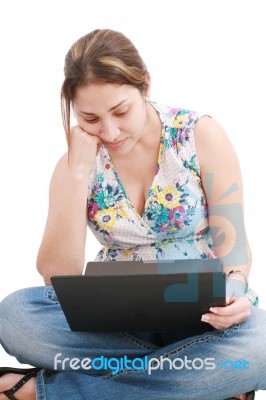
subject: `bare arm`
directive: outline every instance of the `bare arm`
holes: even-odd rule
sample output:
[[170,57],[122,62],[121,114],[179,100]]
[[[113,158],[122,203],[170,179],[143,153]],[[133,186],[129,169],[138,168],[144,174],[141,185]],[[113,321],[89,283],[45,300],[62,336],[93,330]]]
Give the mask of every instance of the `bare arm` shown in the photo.
[[[233,148],[223,128],[215,121],[207,117],[203,117],[198,122],[195,129],[195,138],[199,162],[201,170],[202,185],[206,194],[209,216],[209,224],[211,229],[217,256],[222,260],[225,273],[231,270],[239,270],[248,276],[251,265],[251,252],[245,230],[244,221],[243,189],[240,169],[237,157]],[[222,329],[227,328],[235,323],[242,323],[250,314],[250,302],[245,296],[245,281],[243,276],[239,274],[233,274],[227,279],[226,288],[226,307],[215,307],[210,309],[211,312],[203,315],[203,321],[208,323],[217,329]]]
[[49,198],[49,209],[47,221],[44,234],[37,258],[37,269],[43,277],[46,284],[50,284],[50,278],[52,275],[67,274],[81,274],[83,269],[85,249],[87,219],[86,218],[86,196],[88,188],[87,186],[88,180],[79,178],[68,168],[67,153],[59,161],[56,167],[51,180]]
[[195,138],[198,158],[200,166],[202,183],[206,196],[209,214],[209,223],[212,230],[215,248],[217,253],[217,256],[223,260],[225,273],[235,268],[240,269],[248,276],[251,265],[251,252],[245,230],[244,221],[244,212],[243,189],[240,167],[236,154],[224,130],[217,122],[212,119],[207,117],[202,117],[196,125],[195,130]]
[[88,183],[89,177],[94,168],[97,151],[98,139],[93,137],[76,126],[72,132],[71,148],[69,154],[65,154],[58,162],[55,169],[51,180],[49,198],[49,208],[47,221],[43,237],[37,258],[37,269],[43,277],[46,284],[50,284],[50,279],[52,275],[69,274],[81,274],[84,266],[86,234],[87,228],[87,201]]

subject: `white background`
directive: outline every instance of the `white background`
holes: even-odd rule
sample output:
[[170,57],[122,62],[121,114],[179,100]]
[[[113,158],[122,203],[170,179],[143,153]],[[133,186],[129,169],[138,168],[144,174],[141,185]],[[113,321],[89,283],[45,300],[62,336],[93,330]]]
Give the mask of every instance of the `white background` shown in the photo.
[[[42,284],[42,280],[35,269],[35,262],[47,215],[49,181],[56,162],[66,150],[66,146],[60,112],[60,89],[63,78],[64,57],[71,44],[81,36],[96,28],[111,28],[125,33],[134,43],[147,64],[152,76],[152,99],[167,104],[206,112],[219,121],[225,128],[236,150],[240,161],[244,183],[246,228],[253,254],[253,267],[250,279],[252,285],[260,294],[262,308],[266,309],[266,288],[265,237],[266,215],[264,206],[266,193],[265,172],[265,146],[266,64],[265,59],[266,37],[266,12],[263,0],[166,0],[162,2],[145,0],[138,1],[104,0],[93,1],[19,0],[1,0],[0,9],[0,245],[1,252],[0,277],[0,299],[18,288]],[[87,244],[87,260],[93,260],[100,247],[89,233]],[[0,349],[1,365],[17,365],[17,361],[8,356]]]

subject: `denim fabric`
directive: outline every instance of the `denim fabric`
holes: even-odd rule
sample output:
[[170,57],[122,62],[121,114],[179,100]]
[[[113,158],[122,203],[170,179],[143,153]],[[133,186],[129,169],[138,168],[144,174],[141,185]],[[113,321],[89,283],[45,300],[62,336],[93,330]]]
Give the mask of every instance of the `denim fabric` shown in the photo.
[[[252,314],[244,323],[235,325],[228,329],[210,331],[196,336],[188,337],[164,346],[156,337],[141,339],[128,332],[111,332],[83,333],[71,332],[52,287],[46,286],[19,290],[5,298],[0,304],[0,341],[7,353],[16,357],[19,362],[42,368],[37,377],[37,400],[45,400],[72,399],[77,400],[104,399],[129,400],[151,399],[162,400],[172,399],[189,400],[195,399],[214,400],[225,399],[235,394],[256,390],[266,390],[266,311],[252,306]],[[128,360],[138,359],[138,362],[154,358],[151,372],[143,363],[143,368],[123,369],[114,373],[114,369],[110,366],[105,369],[74,369],[70,367],[70,359],[73,363],[71,367],[77,368],[77,360],[91,359],[103,357],[120,359],[126,356]],[[207,369],[203,361],[207,358],[214,358],[215,368]],[[162,356],[164,360],[163,368],[159,369],[157,360]],[[55,366],[55,356],[59,354],[59,361]],[[180,367],[187,357],[188,362],[186,366]],[[170,368],[171,363],[178,368]]]

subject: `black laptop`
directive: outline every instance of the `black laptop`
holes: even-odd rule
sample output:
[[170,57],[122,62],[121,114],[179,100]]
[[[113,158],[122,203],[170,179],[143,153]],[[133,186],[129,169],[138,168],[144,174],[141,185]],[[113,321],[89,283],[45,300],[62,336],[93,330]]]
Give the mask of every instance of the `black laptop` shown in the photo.
[[210,325],[201,321],[202,314],[209,311],[210,306],[225,306],[225,277],[219,259],[204,259],[190,260],[184,260],[140,261],[88,262],[84,276],[53,276],[51,280],[67,320],[72,331],[172,331],[183,330],[193,332],[202,332],[212,329]]

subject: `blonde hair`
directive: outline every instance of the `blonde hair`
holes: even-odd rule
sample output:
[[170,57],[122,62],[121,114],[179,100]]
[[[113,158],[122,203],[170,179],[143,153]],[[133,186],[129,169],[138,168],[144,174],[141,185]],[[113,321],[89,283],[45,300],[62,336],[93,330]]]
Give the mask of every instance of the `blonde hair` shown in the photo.
[[73,44],[66,55],[64,71],[65,77],[61,90],[61,105],[62,117],[68,145],[69,145],[70,123],[70,111],[77,88],[86,85],[99,82],[125,84],[131,85],[139,89],[142,93],[145,92],[147,82],[148,74],[147,68],[134,45],[126,36],[119,32],[108,29],[97,29],[82,37]]

